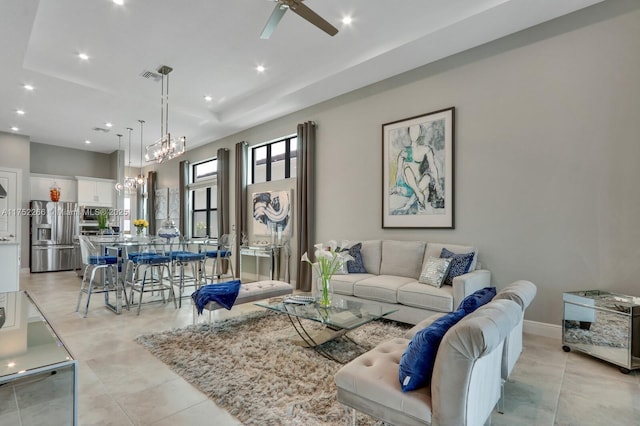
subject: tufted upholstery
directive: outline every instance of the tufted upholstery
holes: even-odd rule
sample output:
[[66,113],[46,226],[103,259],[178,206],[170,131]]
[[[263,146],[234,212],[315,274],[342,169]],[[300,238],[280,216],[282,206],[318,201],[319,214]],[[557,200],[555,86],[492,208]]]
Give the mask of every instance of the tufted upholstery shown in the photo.
[[[241,285],[239,293],[234,304],[235,305],[243,304],[274,297],[275,297],[293,293],[293,287],[288,283],[276,280],[264,280],[266,281],[261,281],[246,283]],[[224,307],[213,301],[204,306],[204,310],[215,311]],[[197,312],[194,304],[193,315],[193,323],[195,324],[197,320]]]
[[431,386],[403,393],[398,378],[399,361],[409,342],[406,338],[396,338],[381,344],[347,364],[336,373],[337,397],[341,403],[388,423],[398,425],[483,425],[500,397],[500,366],[504,340],[520,318],[520,307],[512,300],[497,300],[483,306],[463,319],[445,334],[437,354]]

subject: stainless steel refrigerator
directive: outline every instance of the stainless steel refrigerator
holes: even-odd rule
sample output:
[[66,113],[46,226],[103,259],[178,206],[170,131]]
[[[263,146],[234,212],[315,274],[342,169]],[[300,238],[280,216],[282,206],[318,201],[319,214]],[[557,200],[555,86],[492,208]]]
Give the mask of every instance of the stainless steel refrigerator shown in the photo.
[[31,223],[30,236],[31,251],[30,256],[30,272],[42,272],[74,270],[74,244],[73,237],[78,228],[78,214],[77,203],[71,202],[54,202],[33,200],[30,204]]

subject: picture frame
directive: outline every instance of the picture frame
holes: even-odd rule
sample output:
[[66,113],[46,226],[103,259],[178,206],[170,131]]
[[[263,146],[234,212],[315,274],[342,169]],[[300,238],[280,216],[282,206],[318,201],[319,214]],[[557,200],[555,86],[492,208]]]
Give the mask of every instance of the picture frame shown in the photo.
[[455,106],[388,123],[382,124],[382,228],[427,228],[454,229],[454,174]]

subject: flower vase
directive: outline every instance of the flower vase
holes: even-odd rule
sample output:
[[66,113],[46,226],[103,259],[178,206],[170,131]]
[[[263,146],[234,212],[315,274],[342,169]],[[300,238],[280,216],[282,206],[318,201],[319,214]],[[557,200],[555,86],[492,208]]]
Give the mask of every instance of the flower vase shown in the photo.
[[142,236],[143,234],[144,228],[142,227],[136,227],[137,230],[136,233],[138,236]]
[[321,277],[318,277],[317,287],[318,291],[317,303],[320,307],[327,308],[331,306],[331,296],[330,277]]

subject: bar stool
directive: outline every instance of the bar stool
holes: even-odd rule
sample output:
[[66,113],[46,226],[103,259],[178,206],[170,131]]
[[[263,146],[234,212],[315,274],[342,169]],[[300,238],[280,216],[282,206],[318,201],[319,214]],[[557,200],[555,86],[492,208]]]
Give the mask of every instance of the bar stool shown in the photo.
[[[181,238],[179,243],[178,250],[168,252],[172,260],[172,276],[178,280],[179,291],[178,306],[181,308],[182,295],[185,287],[192,286],[196,289],[202,285],[204,278],[202,274],[204,270],[204,262],[206,258],[205,253],[195,253],[188,250],[188,244],[186,239]],[[185,267],[191,267],[191,275],[185,275]],[[176,270],[180,271],[176,276]]]
[[[210,243],[205,243],[205,249],[204,253],[206,257],[205,262],[205,268],[207,259],[213,259],[211,282],[215,279],[220,280],[224,273],[223,269],[226,263],[231,271],[231,278],[235,278],[232,262],[230,260],[235,243],[235,234],[223,234],[217,241],[215,244],[210,244],[216,246],[216,250],[207,250],[207,246]],[[228,262],[224,262],[225,259]]]
[[[117,272],[117,256],[109,256],[102,252],[89,240],[87,236],[82,235],[78,236],[80,245],[82,260],[86,266],[84,272],[76,308],[77,313],[79,310],[83,293],[87,293],[87,300],[85,308],[84,317],[87,318],[91,295],[94,293],[105,293],[105,301],[108,301],[108,293],[111,291],[116,291],[118,283],[116,282]],[[101,289],[94,289],[95,275],[97,271],[103,269],[105,272]],[[90,270],[90,278],[87,285],[87,278]],[[125,303],[128,304],[125,291]],[[108,281],[107,274],[109,275]]]
[[[130,290],[129,301],[134,304],[134,292],[139,293],[137,315],[140,314],[142,299],[144,293],[160,291],[162,298],[162,302],[166,304],[165,289],[169,292],[169,300],[173,299],[174,306],[177,310],[177,305],[173,286],[173,282],[171,270],[171,256],[164,254],[165,248],[158,249],[159,241],[155,241],[146,247],[145,251],[135,254],[129,254],[129,261],[132,269],[126,273],[126,282]],[[139,268],[143,268],[142,279],[136,278],[140,276]],[[165,284],[165,272],[169,283]]]

